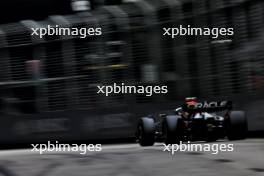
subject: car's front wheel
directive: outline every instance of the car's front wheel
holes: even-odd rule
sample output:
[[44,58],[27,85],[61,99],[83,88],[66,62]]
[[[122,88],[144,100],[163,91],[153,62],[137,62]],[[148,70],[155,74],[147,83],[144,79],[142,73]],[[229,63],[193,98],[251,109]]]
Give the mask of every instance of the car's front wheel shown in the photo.
[[182,134],[182,131],[181,126],[182,128],[181,122],[181,118],[180,116],[176,116],[168,115],[170,116],[166,116],[163,120],[162,127],[162,132],[165,139],[164,140],[165,144],[176,144],[180,142]]
[[141,146],[150,146],[154,145],[155,139],[155,124],[154,119],[146,117],[142,118],[141,118],[138,124],[137,129],[137,137],[138,141]]

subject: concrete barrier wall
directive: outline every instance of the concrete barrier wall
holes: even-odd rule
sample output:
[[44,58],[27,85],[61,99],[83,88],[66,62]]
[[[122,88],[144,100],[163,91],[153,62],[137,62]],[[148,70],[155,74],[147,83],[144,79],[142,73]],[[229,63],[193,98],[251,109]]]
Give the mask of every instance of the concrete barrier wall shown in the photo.
[[[124,107],[121,109],[105,109],[97,112],[79,111],[74,111],[51,113],[47,113],[31,116],[3,116],[0,125],[0,143],[20,143],[41,142],[49,140],[71,141],[82,140],[115,139],[134,137],[137,122],[139,118],[151,114],[156,116],[160,113],[171,113],[178,106],[182,104],[182,101],[176,101],[171,103],[155,104],[146,104],[138,106]],[[255,99],[256,97],[253,96],[246,99],[233,99],[235,110],[243,110],[247,113],[249,132],[264,132],[264,127],[263,108],[264,104],[263,100]]]

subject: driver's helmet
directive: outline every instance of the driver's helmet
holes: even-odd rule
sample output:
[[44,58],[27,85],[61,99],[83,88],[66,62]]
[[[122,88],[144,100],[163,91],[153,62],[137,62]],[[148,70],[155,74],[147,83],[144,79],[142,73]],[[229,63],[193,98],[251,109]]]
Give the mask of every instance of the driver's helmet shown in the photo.
[[194,107],[198,102],[198,101],[196,97],[187,97],[186,99],[185,97],[185,102],[188,107]]

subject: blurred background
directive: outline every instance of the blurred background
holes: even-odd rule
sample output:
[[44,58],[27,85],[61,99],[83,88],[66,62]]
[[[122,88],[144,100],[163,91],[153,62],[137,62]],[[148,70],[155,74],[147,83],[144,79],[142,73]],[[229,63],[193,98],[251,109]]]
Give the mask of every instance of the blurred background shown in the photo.
[[[263,115],[264,105],[264,2],[259,0],[120,0],[2,0],[0,7],[0,111],[0,143],[22,143],[52,140],[79,140],[125,138],[133,136],[137,119],[143,115],[175,109],[187,96],[195,96],[203,100],[209,100],[228,99],[234,102],[235,108],[244,110],[248,113],[249,127],[250,132],[259,132],[264,130],[264,119]],[[190,36],[171,38],[163,35],[163,28],[176,27],[180,25],[199,27],[234,28],[234,35],[229,38],[232,42],[215,43],[210,36]],[[97,85],[107,85],[115,82],[136,85],[168,85],[169,91],[167,95],[155,95],[151,97],[136,94],[126,95],[119,94],[108,97],[97,93]],[[48,25],[64,27],[102,27],[103,36],[90,36],[84,39],[72,36],[47,36],[42,39],[31,35],[31,28],[47,27]]]

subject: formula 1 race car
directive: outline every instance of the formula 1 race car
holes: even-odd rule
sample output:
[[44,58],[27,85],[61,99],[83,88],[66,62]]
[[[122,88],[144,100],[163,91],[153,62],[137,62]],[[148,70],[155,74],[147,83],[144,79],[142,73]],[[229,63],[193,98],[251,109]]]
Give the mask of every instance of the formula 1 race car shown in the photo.
[[173,114],[170,115],[166,114],[160,114],[156,117],[151,115],[146,117],[141,117],[137,126],[136,134],[136,138],[138,142],[141,146],[149,146],[153,145],[156,141],[160,142],[164,142],[167,144],[176,144],[182,141],[206,141],[210,142],[218,140],[218,139],[227,137],[230,140],[234,140],[245,139],[247,134],[247,119],[244,111],[232,111],[232,102],[228,101],[208,102],[203,102],[201,103],[196,101],[196,98],[186,98],[186,102],[180,107],[175,110]]

